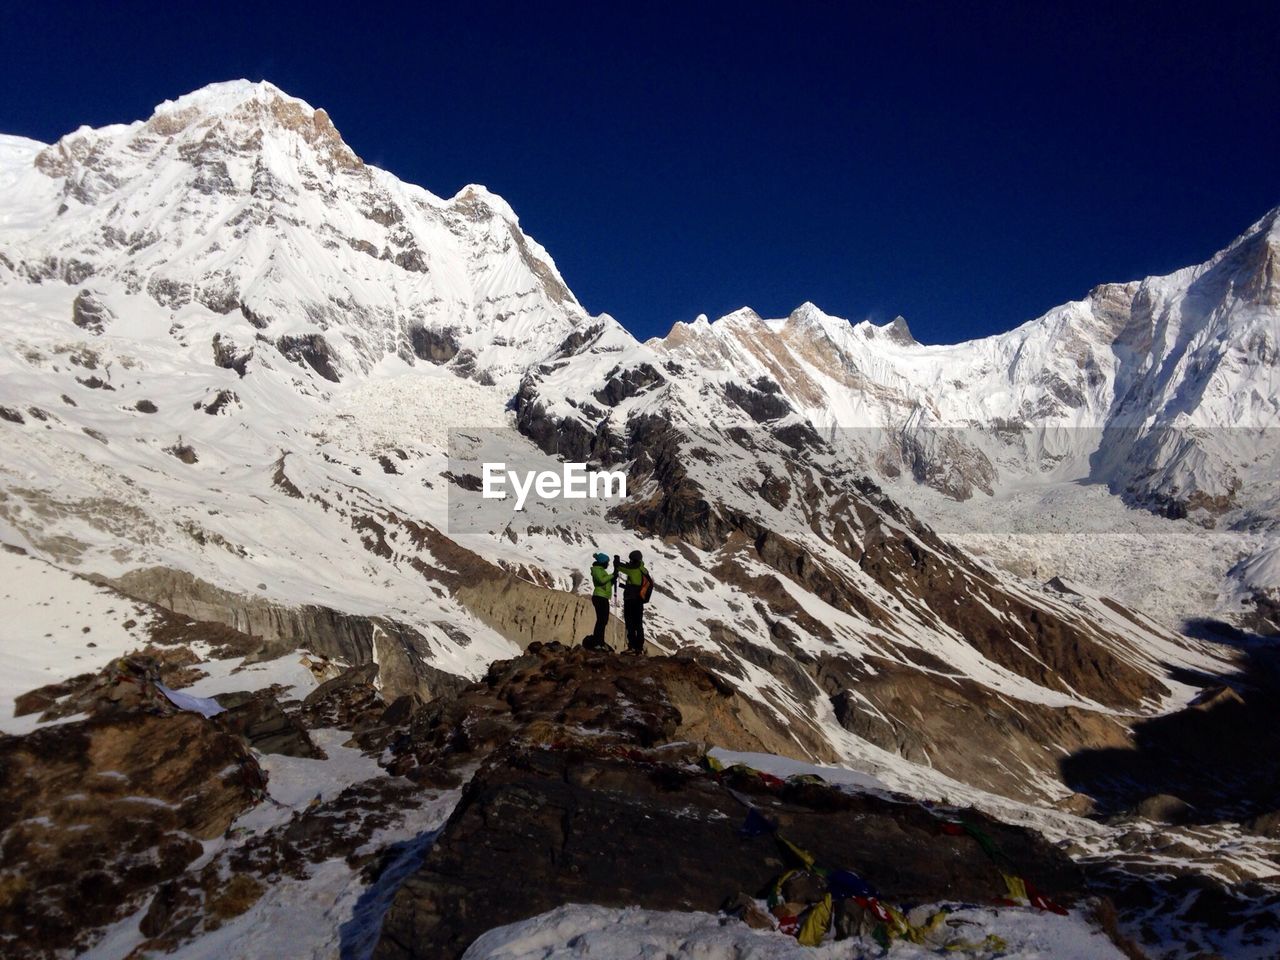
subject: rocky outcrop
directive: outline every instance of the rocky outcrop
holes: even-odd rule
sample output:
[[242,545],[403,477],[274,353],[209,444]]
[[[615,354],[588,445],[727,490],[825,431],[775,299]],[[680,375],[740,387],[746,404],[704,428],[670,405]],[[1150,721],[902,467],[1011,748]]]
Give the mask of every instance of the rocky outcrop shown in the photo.
[[324,379],[334,382],[340,382],[340,377],[335,365],[337,358],[324,336],[320,334],[282,336],[275,341],[275,346],[284,357],[295,363],[308,366]]
[[262,753],[317,759],[323,759],[325,755],[312,741],[306,729],[296,716],[286,713],[271,690],[236,692],[218,695],[215,699],[226,710],[216,718],[221,725],[240,736],[255,749]]
[[1264,636],[1280,637],[1280,590],[1273,589],[1268,591],[1254,590],[1248,600],[1254,608],[1243,618],[1243,627]]
[[75,324],[93,334],[102,334],[107,326],[111,324],[115,318],[109,308],[90,291],[86,289],[80,291],[73,302],[72,309],[72,319]]
[[609,407],[617,406],[620,402],[664,383],[666,378],[651,364],[642,363],[626,369],[616,369],[607,374],[603,386],[594,392],[595,399]]
[[200,409],[210,415],[218,415],[231,412],[233,408],[238,409],[241,405],[238,395],[232,390],[220,389],[213,393],[211,398],[197,402],[193,405],[195,409]]
[[420,359],[437,364],[447,363],[458,354],[460,347],[457,337],[457,331],[451,328],[433,329],[415,325],[409,329],[410,344],[414,355]]
[[891,341],[902,346],[910,346],[918,343],[913,335],[905,318],[899,315],[894,320],[877,330],[877,334],[881,334]]
[[[933,488],[949,498],[959,501],[969,500],[977,491],[990,496],[998,475],[995,467],[981,450],[967,441],[962,430],[931,430],[903,431],[898,438],[897,454],[901,463],[917,482]],[[883,470],[892,458],[883,458],[878,462]]]
[[777,385],[767,380],[762,380],[754,387],[744,387],[731,381],[724,386],[727,399],[739,407],[758,423],[763,423],[780,419],[792,413],[792,408],[785,398],[779,395]]
[[188,712],[165,716],[134,712],[109,715],[40,729],[22,737],[0,737],[0,845],[0,952],[12,959],[46,957],[82,946],[85,931],[113,922],[135,909],[156,885],[181,874],[204,851],[200,841],[220,836],[236,816],[253,806],[266,779],[242,740],[215,723]]
[[[946,833],[938,816],[917,805],[870,794],[851,795],[822,784],[793,782],[771,790],[749,775],[720,777],[646,753],[617,759],[592,751],[513,747],[494,757],[467,786],[460,804],[420,870],[400,888],[384,920],[375,957],[381,960],[456,958],[484,931],[572,903],[715,912],[741,892],[763,893],[795,859],[772,832],[747,837],[739,829],[752,807],[777,825],[778,835],[812,853],[822,865],[854,871],[888,902],[964,901],[995,904],[1008,894],[1000,871],[973,835]],[[962,817],[1000,849],[1004,869],[1027,879],[1048,895],[1068,901],[1081,891],[1081,875],[1065,856],[1037,835],[966,810]]]
[[189,649],[181,646],[159,649],[149,646],[143,651],[114,659],[98,672],[85,674],[29,691],[15,700],[15,717],[41,711],[41,723],[80,715],[103,716],[145,709],[155,713],[171,714],[174,708],[157,686],[160,682],[173,689],[187,685],[205,674],[195,665],[202,661]]
[[[417,713],[404,735],[392,739],[389,770],[421,781],[484,760],[421,868],[401,886],[385,918],[375,958],[458,958],[481,932],[571,903],[714,912],[764,893],[796,856],[777,837],[810,851],[822,866],[852,870],[889,902],[952,900],[996,903],[1009,894],[1001,871],[1022,877],[1049,897],[1070,902],[1082,889],[1081,873],[1062,853],[1032,832],[1000,823],[976,812],[933,809],[881,792],[847,793],[809,777],[782,782],[735,768],[715,774],[702,761],[706,742],[743,751],[803,754],[792,733],[691,657],[632,658],[535,642],[522,657],[494,664],[482,682]],[[751,817],[769,830],[738,829]]]
[[169,454],[187,465],[192,465],[199,462],[199,457],[193,446],[182,442],[180,437],[177,443],[169,447],[165,448],[165,452]]
[[303,700],[300,710],[310,726],[352,728],[370,714],[379,716],[386,707],[374,686],[379,673],[379,664],[370,662],[353,667],[322,683]]
[[[553,416],[538,398],[536,382],[528,376],[522,383],[513,400],[517,429],[543,451],[576,462],[598,462],[608,465],[620,460],[621,444],[611,432],[608,423],[602,418],[593,428],[579,419]],[[584,405],[584,412],[593,411],[602,417],[605,412],[589,405]]]
[[221,334],[215,334],[212,340],[213,361],[217,366],[235,371],[240,377],[244,377],[248,371],[248,364],[253,357],[254,351],[252,347],[243,347]]
[[541,744],[570,742],[586,738],[597,745],[649,747],[674,741],[712,743],[730,749],[810,757],[817,746],[798,737],[783,721],[748,698],[691,657],[631,657],[550,643],[535,643],[520,657],[494,663],[482,680],[416,714],[407,735],[393,746],[392,770],[403,773],[414,767],[476,761],[515,739]]

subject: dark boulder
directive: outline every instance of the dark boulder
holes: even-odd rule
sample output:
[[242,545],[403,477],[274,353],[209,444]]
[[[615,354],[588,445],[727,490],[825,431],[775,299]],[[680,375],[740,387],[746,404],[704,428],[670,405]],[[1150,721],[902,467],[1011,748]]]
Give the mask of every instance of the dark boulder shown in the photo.
[[348,729],[373,725],[382,715],[387,706],[375,685],[379,672],[379,664],[370,662],[349,668],[338,676],[324,682],[304,699],[301,710],[303,718],[310,727],[337,727]]
[[270,689],[251,692],[237,692],[219,695],[214,699],[227,710],[216,718],[228,729],[240,735],[257,750],[263,753],[318,759],[325,759],[325,754],[312,741],[306,729],[297,718],[286,714]]
[[[764,811],[787,840],[811,852],[821,866],[854,870],[888,902],[964,901],[995,904],[1008,894],[1000,870],[973,835],[945,833],[942,820],[919,805],[876,795],[845,793],[824,785],[792,782],[771,791],[756,778],[725,778],[632,754],[626,759],[563,750],[514,748],[493,756],[466,788],[462,801],[421,867],[401,888],[385,918],[376,958],[456,958],[485,930],[539,914],[566,903],[714,912],[742,891],[758,897],[794,862],[776,836],[767,832],[748,838],[738,834],[750,804]],[[962,815],[998,847],[1004,870],[1023,876],[1048,896],[1069,901],[1081,892],[1081,875],[1065,855],[1035,834],[966,810]]]

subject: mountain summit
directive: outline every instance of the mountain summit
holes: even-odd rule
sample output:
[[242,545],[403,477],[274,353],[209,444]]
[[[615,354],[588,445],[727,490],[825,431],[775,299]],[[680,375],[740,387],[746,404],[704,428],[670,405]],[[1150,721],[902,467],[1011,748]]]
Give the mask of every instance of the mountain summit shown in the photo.
[[584,315],[546,252],[523,233],[508,204],[475,184],[447,201],[365,165],[344,142],[326,114],[266,83],[235,82],[214,85],[159,106],[148,121],[96,130],[80,129],[47,148],[9,140],[3,176],[16,203],[0,232],[6,249],[21,256],[0,261],[0,269],[32,283],[55,278],[76,284],[139,290],[172,312],[194,303],[223,319],[201,325],[202,339],[220,338],[223,353],[247,353],[261,332],[272,342],[300,342],[331,379],[352,368],[366,371],[388,353],[411,359],[480,359],[488,376],[514,378],[534,354],[542,357],[570,334]]

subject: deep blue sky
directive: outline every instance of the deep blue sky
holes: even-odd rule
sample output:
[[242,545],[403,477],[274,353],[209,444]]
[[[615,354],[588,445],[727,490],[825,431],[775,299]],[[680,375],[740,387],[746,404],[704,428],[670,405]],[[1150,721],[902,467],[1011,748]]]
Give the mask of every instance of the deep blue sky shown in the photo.
[[838,315],[883,320],[902,312],[924,341],[949,341],[1007,329],[1104,281],[1134,278],[1201,261],[1280,201],[1280,3],[1047,4],[724,4],[590,3],[259,4],[22,3],[0,0],[0,131],[52,140],[77,126],[144,118],[156,103],[219,79],[264,78],[328,111],[349,144],[365,159],[444,196],[473,181],[505,196],[590,310],[610,312],[643,337],[704,311],[714,317],[745,304],[778,316],[807,299]]

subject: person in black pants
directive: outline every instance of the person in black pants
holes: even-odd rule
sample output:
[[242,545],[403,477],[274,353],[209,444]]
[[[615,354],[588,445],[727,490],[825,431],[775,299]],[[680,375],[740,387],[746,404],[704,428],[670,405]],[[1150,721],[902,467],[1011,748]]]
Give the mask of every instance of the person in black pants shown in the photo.
[[630,552],[628,563],[623,563],[618,556],[614,556],[615,575],[621,577],[624,586],[623,601],[624,622],[626,633],[628,653],[639,655],[643,653],[645,643],[643,619],[645,601],[641,598],[641,584],[647,574],[640,550]]
[[584,641],[584,646],[599,650],[606,649],[605,631],[607,626],[611,600],[615,589],[616,573],[608,570],[608,555],[602,552],[596,554],[591,569],[591,574],[593,587],[592,602],[596,618],[594,630]]

